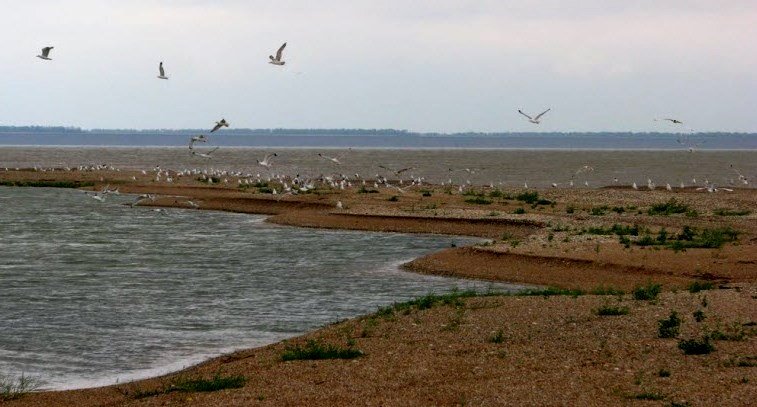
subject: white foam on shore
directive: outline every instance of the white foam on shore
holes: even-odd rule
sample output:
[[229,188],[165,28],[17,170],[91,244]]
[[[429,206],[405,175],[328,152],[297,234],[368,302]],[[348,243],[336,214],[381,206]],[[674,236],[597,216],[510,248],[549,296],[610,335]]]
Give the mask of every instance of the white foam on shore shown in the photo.
[[126,384],[139,380],[158,377],[183,370],[220,356],[247,349],[263,347],[303,333],[281,334],[276,334],[268,332],[257,332],[251,334],[259,337],[255,341],[237,346],[222,348],[209,352],[201,352],[178,359],[157,359],[153,367],[135,370],[122,374],[110,374],[100,375],[96,378],[92,377],[53,378],[40,377],[44,384],[42,390],[70,390],[101,387],[117,384]]

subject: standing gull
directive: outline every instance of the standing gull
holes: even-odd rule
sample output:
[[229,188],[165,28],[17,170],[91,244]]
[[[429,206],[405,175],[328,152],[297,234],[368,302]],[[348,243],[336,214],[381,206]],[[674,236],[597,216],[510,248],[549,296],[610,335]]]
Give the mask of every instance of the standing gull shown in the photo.
[[165,80],[169,79],[165,74],[165,72],[163,66],[163,62],[160,62],[159,65],[159,75],[157,76],[159,79],[163,79]]
[[518,112],[528,118],[531,123],[535,124],[539,124],[540,122],[540,118],[549,111],[552,109],[548,107],[548,109],[534,117],[533,118],[529,115],[523,112],[523,111],[519,109]]
[[50,51],[55,47],[48,47],[50,46],[42,48],[42,52],[39,56],[38,54],[37,57],[46,60],[51,60],[53,59],[49,57]]
[[269,63],[272,64],[282,66],[285,64],[285,61],[282,61],[282,55],[283,51],[287,44],[286,41],[277,51],[276,56],[269,55],[270,60]]

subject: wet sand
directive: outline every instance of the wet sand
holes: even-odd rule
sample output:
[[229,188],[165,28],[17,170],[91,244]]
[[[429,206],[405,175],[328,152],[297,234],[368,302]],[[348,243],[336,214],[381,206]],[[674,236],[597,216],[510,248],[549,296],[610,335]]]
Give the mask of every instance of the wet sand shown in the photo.
[[[443,186],[427,186],[403,192],[382,188],[376,193],[360,193],[357,186],[346,190],[318,189],[315,193],[280,196],[258,193],[256,188],[239,189],[234,178],[227,184],[208,185],[186,177],[170,184],[155,182],[137,172],[78,172],[0,171],[0,180],[70,180],[95,182],[93,189],[118,186],[122,193],[158,193],[160,198],[148,205],[189,208],[188,198],[204,209],[270,215],[269,222],[306,227],[478,236],[490,239],[490,243],[441,251],[410,262],[406,267],[417,272],[533,284],[589,291],[604,287],[628,291],[649,282],[661,283],[666,292],[656,302],[636,301],[630,296],[487,297],[467,299],[457,306],[441,306],[386,318],[363,317],[330,326],[288,342],[317,337],[339,345],[351,341],[366,354],[355,360],[281,362],[282,343],[218,358],[179,374],[210,377],[215,372],[244,375],[248,380],[244,388],[210,393],[173,393],[135,399],[134,389],[145,391],[170,382],[175,375],[106,388],[31,394],[8,405],[151,405],[176,404],[215,405],[344,405],[567,404],[623,404],[644,403],[634,397],[645,392],[662,396],[664,403],[688,401],[692,405],[746,405],[757,393],[752,323],[757,319],[757,249],[757,191],[750,189],[711,193],[694,190],[635,190],[628,188],[538,190],[539,197],[555,203],[535,206],[504,197],[491,197],[491,188],[474,188],[485,195],[479,200]],[[586,233],[588,228],[609,227],[615,224],[638,225],[655,237],[661,228],[677,234],[686,226],[700,229],[730,226],[739,232],[738,241],[716,249],[690,249],[680,252],[658,247],[624,246],[617,236]],[[677,340],[656,338],[657,321],[674,309],[684,316],[683,338],[738,324],[748,333],[742,341],[716,341],[716,351],[706,356],[685,356],[676,348]],[[673,197],[689,206],[689,215],[648,216],[649,207]],[[610,317],[597,315],[591,311],[608,304],[627,306],[630,314]],[[695,281],[710,281],[719,289],[693,294],[683,290]],[[747,215],[723,216],[715,214],[720,209],[752,211]],[[690,317],[696,309],[703,309],[709,318],[699,324]],[[490,343],[487,339],[501,328],[504,338],[501,344]],[[511,198],[525,190],[510,188],[501,191]],[[659,369],[671,370],[668,379],[658,376]],[[739,366],[738,360],[751,360],[752,367]]]

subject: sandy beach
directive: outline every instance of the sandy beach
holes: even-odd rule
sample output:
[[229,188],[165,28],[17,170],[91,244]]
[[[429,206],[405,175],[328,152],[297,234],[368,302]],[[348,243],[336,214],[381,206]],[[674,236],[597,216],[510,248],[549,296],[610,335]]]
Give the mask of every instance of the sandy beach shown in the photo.
[[[94,389],[29,394],[6,405],[454,405],[550,404],[617,405],[644,403],[662,405],[747,405],[757,396],[754,324],[757,319],[757,192],[751,188],[709,193],[692,188],[634,190],[627,186],[597,189],[579,188],[530,189],[473,187],[465,195],[448,187],[433,185],[405,190],[354,186],[345,190],[322,188],[303,195],[272,195],[263,188],[237,186],[236,178],[213,186],[187,176],[170,183],[155,182],[150,175],[126,171],[0,171],[0,183],[78,182],[87,190],[118,187],[121,193],[155,193],[158,199],[141,205],[270,215],[268,222],[303,227],[476,236],[488,241],[471,247],[454,247],[413,260],[403,267],[414,272],[536,285],[574,291],[573,295],[493,296],[462,297],[425,306],[412,305],[337,323],[283,343],[234,353],[164,377]],[[282,352],[309,339],[360,350],[363,356],[348,360],[282,361]],[[211,392],[166,391],[180,377],[211,377],[215,375],[243,375],[244,387]],[[686,355],[678,348],[679,340],[700,338],[712,335],[715,351],[701,355]],[[674,311],[682,318],[678,338],[658,338],[658,322]],[[659,283],[663,293],[650,300],[634,299],[633,289]],[[624,309],[620,315],[604,315],[599,309]],[[688,290],[695,281],[706,286],[706,291]],[[707,317],[697,322],[695,311]],[[199,205],[199,209],[190,208],[189,200]]]

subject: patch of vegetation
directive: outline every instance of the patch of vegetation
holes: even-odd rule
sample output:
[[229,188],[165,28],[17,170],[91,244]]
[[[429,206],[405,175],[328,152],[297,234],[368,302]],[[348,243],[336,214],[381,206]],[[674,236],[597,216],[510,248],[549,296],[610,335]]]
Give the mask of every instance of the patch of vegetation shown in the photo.
[[539,197],[538,192],[534,191],[528,191],[519,194],[515,196],[516,200],[524,202],[528,204],[532,204],[536,203],[539,199]]
[[262,187],[258,188],[258,193],[267,194],[271,194],[273,193],[273,189],[269,187]]
[[307,341],[305,345],[297,345],[288,347],[281,355],[282,361],[305,360],[343,359],[352,359],[363,355],[362,351],[351,347],[343,348],[332,344],[328,344],[312,339]]
[[725,208],[718,208],[713,211],[713,214],[719,216],[745,216],[751,214],[751,210],[732,210]]
[[378,189],[371,188],[364,186],[366,185],[361,185],[359,189],[358,187],[357,193],[362,194],[368,194],[379,193]]
[[432,195],[432,191],[428,190],[421,190],[421,195],[424,197],[431,197]]
[[484,197],[480,196],[476,196],[474,197],[465,199],[465,203],[487,205],[492,203],[492,201]]
[[45,180],[37,181],[14,181],[2,180],[0,182],[0,186],[21,187],[37,187],[60,188],[77,188],[94,186],[95,184],[92,182],[70,181],[43,181]]
[[498,331],[489,337],[488,341],[492,343],[499,344],[503,343],[505,339],[504,331],[500,328]]
[[681,340],[678,344],[678,348],[682,350],[686,355],[697,355],[708,354],[714,351],[715,347],[711,344],[709,336],[705,336],[701,339],[697,339]]
[[166,392],[176,391],[183,392],[210,392],[228,389],[242,388],[246,382],[246,378],[240,375],[232,376],[221,376],[220,374],[216,374],[213,378],[209,379],[197,378],[192,379],[188,378],[180,378],[170,385]]
[[618,206],[611,208],[612,211],[620,215],[621,214],[625,212],[625,208],[623,207],[616,207]]
[[631,247],[631,245],[632,241],[627,236],[621,235],[619,237],[619,243],[623,245],[627,249]]
[[714,340],[733,341],[742,341],[746,339],[750,334],[746,331],[745,331],[742,325],[738,323],[734,323],[723,330],[720,329],[720,327],[715,328],[709,335],[710,338]]
[[512,196],[509,195],[498,189],[489,192],[489,194],[488,194],[490,198],[497,198],[512,199]]
[[729,226],[710,229],[703,229],[701,232],[694,228],[685,225],[682,232],[677,235],[670,234],[664,228],[659,231],[657,236],[646,234],[633,242],[629,239],[625,241],[638,246],[660,246],[671,249],[677,252],[692,248],[720,248],[726,243],[738,241],[739,232]]
[[400,200],[399,199],[398,196],[394,195],[389,198],[388,197],[388,201],[392,202],[396,202]]
[[520,207],[518,208],[516,208],[513,212],[513,214],[525,214],[526,212],[526,210],[524,208]]
[[400,303],[396,303],[391,306],[379,309],[376,315],[387,318],[393,316],[395,312],[400,312],[404,314],[408,314],[413,310],[423,310],[431,308],[438,305],[451,305],[455,307],[461,307],[465,305],[463,299],[489,294],[480,294],[472,290],[459,291],[453,290],[452,292],[439,295],[432,293],[426,295],[412,300]]
[[598,287],[593,289],[590,293],[590,294],[595,295],[606,295],[621,296],[625,294],[626,293],[622,290],[617,289],[610,287]]
[[484,192],[478,191],[474,189],[471,188],[464,191],[462,195],[465,196],[476,196],[483,197],[485,196]]
[[692,315],[694,318],[696,322],[702,322],[706,319],[706,315],[704,314],[703,310],[696,310]]
[[619,316],[626,315],[630,312],[628,307],[615,306],[605,305],[595,310],[595,314],[599,316]]
[[660,203],[652,205],[648,210],[647,214],[652,216],[656,215],[667,216],[673,214],[687,213],[691,208],[686,204],[677,200],[676,198],[671,198],[670,200],[664,203]]
[[633,292],[634,299],[639,300],[645,300],[649,301],[657,299],[662,290],[662,288],[660,284],[650,282],[645,286],[638,286],[634,288]]
[[664,399],[664,395],[658,393],[645,391],[645,392],[640,393],[633,396],[634,399],[639,400],[655,400],[655,401]]
[[609,209],[608,206],[602,206],[598,207],[592,207],[589,213],[593,216],[601,216],[605,215],[608,209]]
[[567,206],[566,209],[566,213],[569,214],[573,214],[575,211],[575,207],[573,206]]
[[575,297],[580,296],[585,294],[584,291],[576,289],[565,289],[553,287],[549,287],[545,289],[538,289],[528,290],[517,293],[518,296],[542,296],[546,297],[553,296],[567,295]]
[[673,338],[677,337],[679,333],[680,327],[682,321],[676,312],[673,310],[667,319],[658,320],[658,338]]
[[363,194],[378,193],[380,192],[376,189],[370,188],[366,188],[366,186],[364,185],[360,185],[362,186],[358,189],[357,193]]
[[745,356],[743,357],[738,357],[734,359],[732,358],[727,364],[727,366],[744,367],[757,367],[757,356]]
[[663,368],[658,371],[658,376],[664,378],[670,377],[671,376],[671,372],[668,370]]
[[0,401],[7,401],[20,398],[29,393],[38,390],[41,386],[41,382],[35,378],[23,374],[17,378],[8,377],[0,374]]
[[697,293],[701,291],[710,290],[714,288],[715,287],[714,283],[707,281],[695,281],[688,286],[688,291],[691,293]]
[[580,234],[605,235],[613,235],[624,236],[629,235],[634,236],[638,236],[640,230],[638,225],[630,226],[627,225],[613,224],[613,226],[608,228],[598,227],[590,227],[587,229],[582,229]]
[[122,390],[123,395],[135,399],[142,399],[175,392],[210,392],[244,387],[247,380],[244,376],[238,375],[230,376],[226,376],[216,373],[211,379],[197,378],[180,377],[172,381],[167,387],[148,390],[136,389],[131,392],[127,390]]

